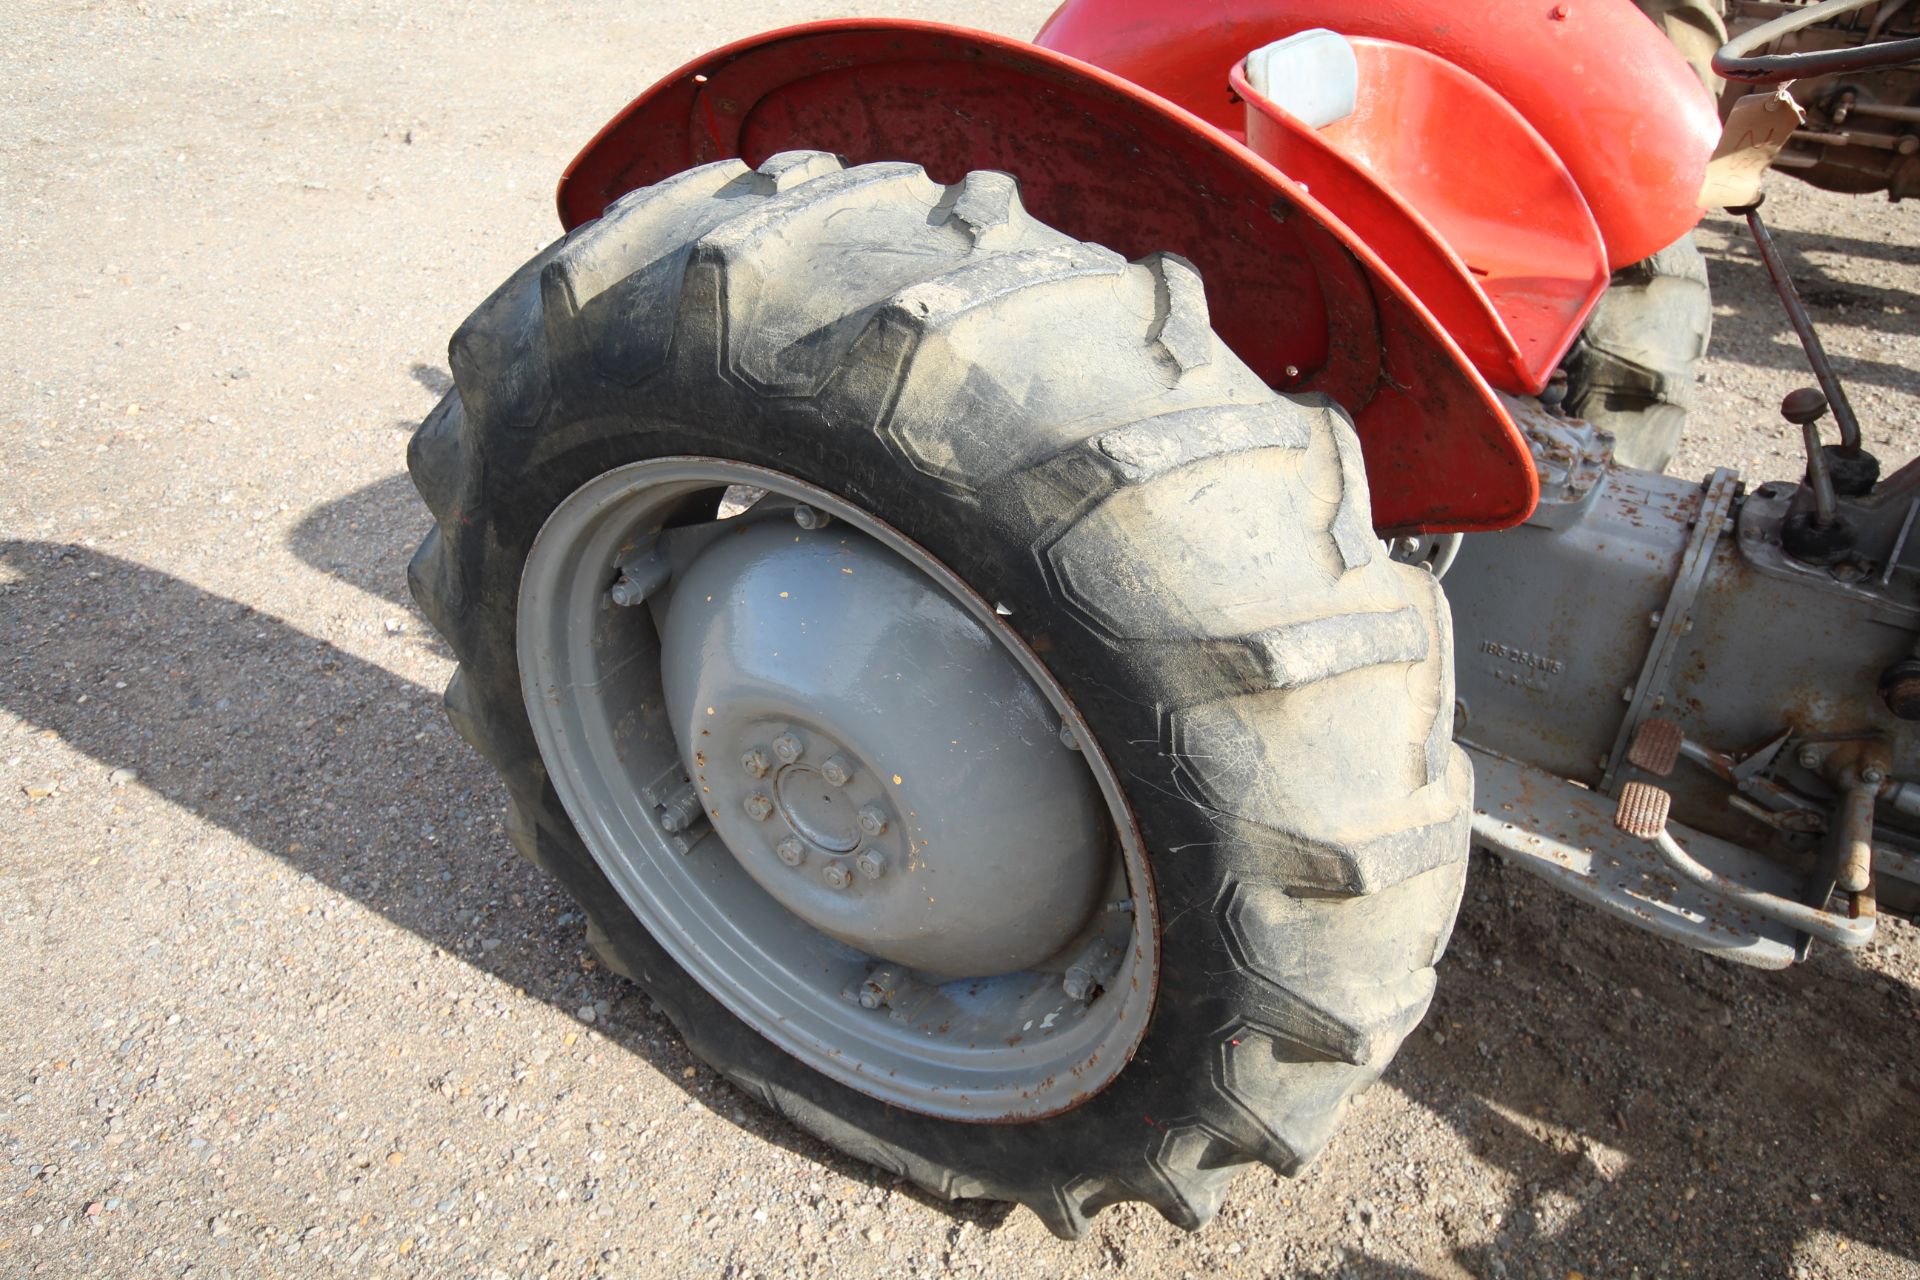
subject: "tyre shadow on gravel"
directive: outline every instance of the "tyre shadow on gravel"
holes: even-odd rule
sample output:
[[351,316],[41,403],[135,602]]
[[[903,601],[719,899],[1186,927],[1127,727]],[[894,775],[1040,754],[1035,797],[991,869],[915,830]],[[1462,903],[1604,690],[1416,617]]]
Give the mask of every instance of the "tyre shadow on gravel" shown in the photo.
[[[1477,857],[1456,939],[1427,1025],[1412,1038],[1386,1080],[1465,1137],[1479,1158],[1512,1175],[1494,1243],[1458,1250],[1460,1266],[1475,1276],[1672,1274],[1679,1263],[1698,1276],[1790,1275],[1795,1262],[1826,1262],[1796,1252],[1822,1231],[1920,1260],[1920,1171],[1910,1157],[1920,1139],[1920,989],[1867,972],[1833,950],[1782,973],[1763,973],[1669,945],[1581,905],[1491,858]],[[1675,1235],[1697,1240],[1697,1251],[1674,1256]],[[1896,926],[1904,948],[1920,946],[1915,929]]]
[[[1675,1223],[1691,1223],[1702,1250],[1695,1275],[1781,1275],[1798,1244],[1823,1229],[1905,1256],[1920,1256],[1920,1173],[1908,1157],[1920,1144],[1920,991],[1862,972],[1831,952],[1781,975],[1745,970],[1645,938],[1490,860],[1477,867],[1427,1029],[1417,1032],[1385,1081],[1462,1135],[1480,1158],[1512,1175],[1495,1243],[1459,1249],[1460,1265],[1476,1276],[1671,1273]],[[1000,1203],[939,1201],[824,1146],[765,1110],[693,1059],[670,1024],[627,984],[591,965],[569,900],[509,847],[497,821],[504,802],[491,773],[446,725],[437,694],[242,604],[137,564],[73,545],[0,542],[0,705],[111,768],[136,768],[139,787],[210,821],[505,983],[568,1013],[605,1001],[594,1028],[699,1102],[754,1135],[857,1182],[891,1188],[953,1220],[992,1230],[1012,1211]],[[352,494],[300,528],[352,530],[353,515],[398,500],[398,476]],[[1386,1280],[1415,1273],[1355,1256],[1337,1274]],[[1422,1209],[1444,1225],[1453,1211],[1429,1204]]]
[[[692,1057],[667,1019],[631,986],[592,963],[571,900],[509,847],[499,821],[505,802],[492,774],[446,723],[439,695],[241,603],[132,562],[69,544],[0,540],[0,706],[95,759],[103,770],[134,768],[138,787],[215,824],[478,969],[569,1014],[596,1006],[595,1031],[634,1054],[693,1099],[755,1136],[847,1178],[909,1197],[954,1220],[990,1230],[1004,1222],[1012,1207],[994,1202],[945,1202],[826,1147],[761,1107]],[[378,552],[379,504],[395,504],[401,477],[362,489],[302,524],[308,549],[334,547],[325,531],[341,529]],[[375,580],[365,588],[400,601],[405,595]],[[409,631],[393,643],[429,643]]]
[[405,472],[398,472],[316,507],[303,518],[286,539],[289,549],[307,564],[368,593],[386,599],[411,613],[414,609],[406,584],[406,552],[396,549],[416,547],[432,523]]
[[[1843,383],[1875,386],[1910,394],[1920,394],[1920,370],[1848,352],[1851,336],[1833,332],[1843,328],[1872,327],[1881,340],[1920,336],[1920,298],[1908,291],[1872,283],[1885,272],[1872,264],[1886,262],[1910,265],[1920,261],[1920,247],[1866,241],[1851,237],[1778,231],[1775,242]],[[1803,375],[1810,386],[1814,378],[1743,223],[1721,218],[1711,228],[1729,238],[1727,248],[1702,243],[1716,312],[1711,351],[1716,358]],[[1841,277],[1807,255],[1809,249],[1846,256]]]

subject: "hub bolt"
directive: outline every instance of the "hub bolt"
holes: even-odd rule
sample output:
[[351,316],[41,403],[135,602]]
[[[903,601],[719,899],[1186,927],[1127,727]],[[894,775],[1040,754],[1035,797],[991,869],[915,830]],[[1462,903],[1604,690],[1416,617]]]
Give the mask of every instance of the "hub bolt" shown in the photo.
[[772,766],[768,753],[763,748],[755,747],[742,754],[741,765],[748,774],[755,778],[764,778],[769,772]]
[[857,817],[859,827],[867,836],[877,837],[884,834],[888,829],[889,824],[886,814],[876,805],[868,804],[859,810]]
[[664,586],[670,577],[670,565],[660,556],[657,544],[651,544],[643,551],[638,552],[619,566],[619,576],[609,589],[609,597],[614,605],[624,608],[640,605]]
[[812,530],[823,528],[830,523],[832,518],[829,514],[803,504],[794,507],[794,517],[798,525],[803,529]]
[[660,804],[660,826],[669,833],[680,833],[688,830],[699,821],[703,813],[701,801],[694,788],[689,784],[678,789]]
[[804,751],[804,746],[798,735],[791,731],[785,731],[773,740],[774,752],[783,763],[791,764],[800,759]]
[[857,1000],[862,1008],[872,1010],[892,1005],[904,992],[908,985],[903,976],[891,967],[883,966],[872,971],[862,983],[858,991]]
[[870,849],[861,853],[856,860],[859,871],[869,879],[878,879],[883,875],[887,861],[883,853],[877,850]]
[[805,848],[799,840],[793,837],[788,837],[781,840],[776,847],[776,853],[782,862],[791,867],[798,867],[804,862],[806,854]]
[[821,774],[828,783],[834,786],[846,786],[851,779],[853,772],[851,764],[843,755],[835,754],[821,766]]
[[765,821],[773,814],[773,802],[764,794],[756,792],[748,796],[744,802],[744,809],[748,816],[756,821]]
[[842,862],[833,861],[826,866],[823,872],[823,878],[829,886],[838,889],[846,889],[851,883],[852,878],[847,868]]

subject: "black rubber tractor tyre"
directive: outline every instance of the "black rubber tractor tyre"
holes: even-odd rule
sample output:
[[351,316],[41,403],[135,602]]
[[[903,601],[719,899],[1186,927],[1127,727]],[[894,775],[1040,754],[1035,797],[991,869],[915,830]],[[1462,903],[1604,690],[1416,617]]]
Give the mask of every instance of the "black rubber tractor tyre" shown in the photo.
[[1713,73],[1710,63],[1714,54],[1727,40],[1723,0],[1636,0],[1637,7],[1655,24],[1686,60],[1709,93],[1717,100],[1725,83]]
[[1567,411],[1614,434],[1616,461],[1655,472],[1664,471],[1679,444],[1696,385],[1698,364],[1706,353],[1711,335],[1712,313],[1706,263],[1690,233],[1654,255],[1614,273],[1613,278],[1562,365],[1568,375]]
[[[1389,560],[1372,532],[1361,456],[1347,417],[1327,400],[1276,396],[1214,337],[1196,273],[1172,255],[1131,262],[1033,221],[1007,175],[983,171],[944,188],[911,164],[843,165],[823,153],[787,153],[752,171],[736,160],[707,165],[627,196],[529,262],[471,316],[450,343],[455,386],[414,435],[408,465],[435,522],[409,569],[413,594],[460,660],[446,700],[454,725],[498,770],[511,794],[511,839],[580,901],[604,961],[646,989],[699,1055],[743,1090],[826,1142],[944,1197],[991,1197],[1029,1205],[1057,1235],[1076,1238],[1104,1205],[1142,1199],[1188,1230],[1210,1219],[1235,1168],[1257,1160],[1292,1175],[1326,1143],[1349,1097],[1375,1080],[1426,1010],[1463,887],[1471,800],[1471,767],[1451,740],[1453,680],[1447,608],[1430,574]],[[567,495],[613,467],[678,454],[756,463],[830,491],[897,528],[994,602],[1073,698],[1125,787],[1152,863],[1162,957],[1150,1025],[1117,1078],[1069,1110],[1016,1124],[968,1124],[886,1104],[809,1068],[758,1034],[676,964],[629,912],[567,817],[536,748],[516,666],[516,593],[536,532]]]

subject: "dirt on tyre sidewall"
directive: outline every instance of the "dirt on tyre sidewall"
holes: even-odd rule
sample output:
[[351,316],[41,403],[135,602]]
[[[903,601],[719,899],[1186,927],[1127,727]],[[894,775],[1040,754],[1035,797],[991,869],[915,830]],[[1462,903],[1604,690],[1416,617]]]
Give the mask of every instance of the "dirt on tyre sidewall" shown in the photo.
[[[534,259],[474,313],[450,346],[455,388],[415,434],[409,468],[437,522],[411,566],[413,591],[462,664],[446,698],[454,722],[506,779],[514,842],[582,902],[596,947],[668,1012],[696,1052],[750,1093],[833,1145],[940,1194],[1018,1200],[1066,1236],[1106,1204],[1141,1199],[1190,1229],[1211,1217],[1235,1168],[1257,1160],[1291,1174],[1322,1147],[1349,1096],[1375,1079],[1426,1008],[1464,880],[1472,778],[1451,739],[1452,665],[1446,607],[1430,575],[1390,561],[1373,537],[1357,443],[1344,414],[1327,402],[1276,397],[1214,338],[1193,268],[1167,255],[1133,263],[1040,225],[1022,211],[1012,179],[989,172],[943,188],[911,164],[844,168],[829,156],[796,152],[763,165],[713,164],[632,194]],[[830,491],[908,536],[1009,616],[1078,707],[1121,780],[1151,859],[1162,955],[1150,1026],[1116,1079],[1069,1111],[1016,1125],[971,1125],[892,1107],[806,1067],[736,1018],[637,923],[568,819],[534,744],[516,666],[515,619],[521,568],[547,515],[583,484],[623,464],[684,454],[758,465]]]

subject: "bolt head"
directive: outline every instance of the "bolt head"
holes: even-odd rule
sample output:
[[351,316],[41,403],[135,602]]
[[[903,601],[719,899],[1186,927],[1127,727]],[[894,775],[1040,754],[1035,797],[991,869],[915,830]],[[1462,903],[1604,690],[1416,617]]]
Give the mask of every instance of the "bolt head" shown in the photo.
[[820,772],[824,779],[833,786],[846,786],[853,776],[853,767],[846,757],[836,753],[821,765]]
[[862,1008],[870,1010],[879,1008],[881,1003],[880,993],[870,987],[862,987],[858,997],[858,1002]]
[[782,762],[790,764],[800,759],[804,752],[804,746],[798,735],[791,731],[786,731],[775,738],[772,745],[776,755]]
[[866,835],[876,837],[882,835],[888,830],[889,824],[887,816],[879,806],[870,804],[860,808],[857,817],[858,826]]
[[643,602],[645,594],[638,585],[623,575],[612,586],[609,591],[609,596],[613,604],[620,607],[630,607]]
[[836,889],[845,889],[850,885],[852,878],[846,866],[837,860],[828,864],[823,872],[823,878],[828,885]]
[[809,530],[815,530],[826,526],[831,520],[831,516],[807,505],[802,504],[794,507],[794,517],[799,527]]
[[781,840],[776,846],[776,853],[782,862],[791,867],[798,867],[805,861],[806,853],[805,847],[797,838],[788,837]]
[[856,860],[860,872],[870,879],[878,879],[884,874],[886,863],[885,855],[877,850],[869,849],[861,853]]
[[1066,722],[1062,722],[1059,731],[1059,736],[1062,743],[1068,750],[1080,751],[1080,741],[1073,727]]
[[1885,781],[1885,774],[1880,768],[1869,766],[1861,771],[1862,781],[1871,786],[1878,786]]
[[1819,765],[1820,759],[1818,752],[1809,746],[1801,750],[1798,757],[1800,765],[1811,770]]
[[748,816],[756,821],[764,821],[773,815],[773,803],[765,794],[756,792],[748,796],[743,803],[743,807]]
[[744,752],[741,758],[742,768],[753,778],[764,778],[770,771],[772,763],[768,753],[759,746]]

